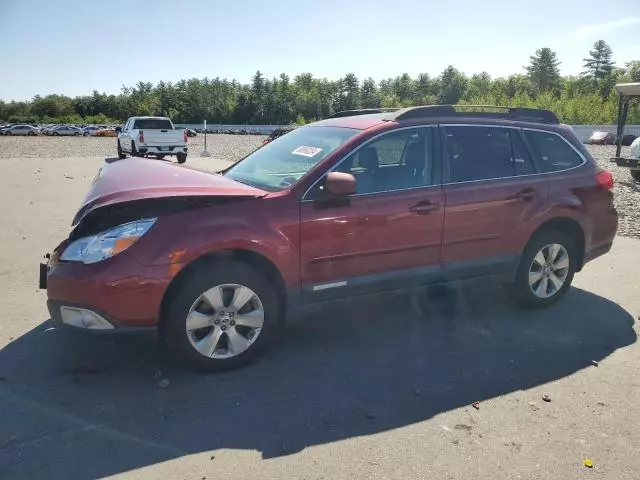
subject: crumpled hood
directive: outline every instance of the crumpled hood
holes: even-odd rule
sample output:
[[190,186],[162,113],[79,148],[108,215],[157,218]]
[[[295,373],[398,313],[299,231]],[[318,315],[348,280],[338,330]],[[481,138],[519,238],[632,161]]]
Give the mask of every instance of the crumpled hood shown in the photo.
[[195,170],[160,160],[136,158],[129,158],[114,162],[102,167],[94,179],[91,187],[72,223],[74,226],[90,212],[108,205],[147,199],[177,197],[235,197],[254,198],[266,195],[266,191],[243,184],[224,176]]

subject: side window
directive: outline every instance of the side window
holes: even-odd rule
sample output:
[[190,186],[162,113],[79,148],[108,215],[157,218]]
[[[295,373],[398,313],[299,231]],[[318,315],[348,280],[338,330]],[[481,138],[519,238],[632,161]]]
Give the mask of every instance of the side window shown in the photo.
[[583,160],[577,152],[560,136],[554,133],[529,130],[524,130],[524,133],[540,166],[542,172],[551,172],[569,169],[578,166],[583,163]]
[[513,174],[516,176],[528,175],[536,173],[536,169],[534,164],[521,136],[520,131],[515,129],[510,129],[511,133],[513,154]]
[[510,177],[514,176],[514,163],[512,159],[509,128],[503,128],[479,126],[448,126],[445,130],[450,183]]
[[389,133],[359,149],[339,164],[335,170],[353,174],[357,182],[357,194],[376,193],[431,185],[433,177],[433,128],[423,128],[407,129]]

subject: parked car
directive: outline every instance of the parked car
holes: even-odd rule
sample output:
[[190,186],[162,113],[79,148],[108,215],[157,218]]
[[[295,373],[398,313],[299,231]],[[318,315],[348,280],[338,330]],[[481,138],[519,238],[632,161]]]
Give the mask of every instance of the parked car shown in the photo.
[[626,134],[622,136],[621,141],[621,145],[624,146],[631,146],[631,145],[637,137],[635,135],[631,134]]
[[281,128],[277,128],[273,130],[265,140],[263,140],[263,145],[267,144],[275,139],[280,137],[292,131],[294,127],[283,127]]
[[73,126],[62,125],[64,126],[59,126],[55,127],[50,130],[50,134],[54,136],[79,136],[83,134],[83,130],[77,127]]
[[15,135],[30,136],[35,136],[40,133],[37,128],[30,125],[26,125],[14,125],[3,130],[3,134],[7,136]]
[[116,127],[118,133],[117,152],[120,159],[125,159],[128,152],[132,157],[140,155],[153,155],[159,159],[169,156],[176,156],[178,163],[182,163],[186,161],[188,151],[187,142],[187,132],[183,129],[175,129],[170,119],[166,117],[130,117],[122,128]]
[[192,129],[187,128],[185,130],[188,138],[189,137],[197,137],[197,133],[196,131]]
[[615,135],[610,132],[598,131],[594,131],[589,138],[587,143],[591,145],[611,145],[615,144]]
[[490,112],[447,106],[427,106],[363,115],[356,112],[303,126],[260,148],[218,175],[145,159],[133,159],[103,166],[75,217],[70,235],[55,249],[47,265],[41,265],[41,287],[47,287],[49,311],[55,325],[102,331],[153,327],[176,358],[199,370],[224,370],[244,365],[273,342],[290,309],[319,302],[470,278],[495,278],[504,283],[516,303],[532,308],[549,307],[565,295],[576,272],[611,248],[618,221],[612,194],[613,176],[600,168],[569,126],[561,125],[551,111],[513,108]]
[[100,128],[95,134],[95,136],[102,137],[117,137],[118,135],[117,131],[113,128]]
[[83,136],[97,136],[97,134],[101,129],[101,127],[93,125],[89,125],[91,126],[85,126],[83,129]]

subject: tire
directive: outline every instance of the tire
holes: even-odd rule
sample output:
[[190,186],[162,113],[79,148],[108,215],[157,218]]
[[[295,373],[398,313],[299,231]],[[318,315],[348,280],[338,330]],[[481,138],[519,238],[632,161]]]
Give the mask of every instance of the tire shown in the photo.
[[131,145],[131,156],[134,157],[138,156],[138,154],[137,150],[135,146],[135,144],[132,140]]
[[79,136],[79,132],[75,132],[73,135],[77,137]]
[[30,132],[26,135],[30,136],[34,136],[37,135],[33,132]]
[[53,135],[54,136],[59,136],[59,133],[58,132],[54,132]]
[[180,154],[177,154],[177,159],[178,163],[183,164],[185,163],[187,158],[187,154],[182,153],[178,153]]
[[3,135],[7,136],[11,136],[12,134],[12,133],[8,131]]
[[[160,339],[175,359],[193,369],[206,372],[226,371],[246,365],[269,346],[277,335],[280,325],[281,306],[275,291],[267,279],[256,270],[243,262],[224,261],[199,266],[170,293],[161,314]],[[240,311],[245,310],[241,315],[232,303],[241,290],[246,300]],[[262,319],[261,327],[257,329],[239,325],[242,316],[257,324]],[[206,324],[203,328],[188,329],[188,318],[191,313],[193,320],[192,325]],[[204,292],[209,292],[209,298],[215,299],[210,303],[203,299]],[[208,356],[198,350],[196,345],[205,350]],[[233,353],[233,344],[238,348],[239,353]],[[220,304],[219,308],[213,308],[213,304]],[[221,292],[214,296],[211,292]],[[234,318],[239,322],[236,326]]]
[[631,177],[635,180],[635,181],[640,182],[640,170],[630,170]]
[[[560,231],[544,230],[532,237],[524,251],[513,283],[509,285],[507,289],[517,304],[525,308],[544,308],[552,305],[565,295],[572,282],[576,269],[577,250],[574,243],[570,236]],[[552,245],[563,247],[558,251],[555,261],[550,262],[553,251],[548,248]],[[540,260],[546,260],[552,264],[548,267],[537,261],[533,263],[536,258]],[[532,273],[532,279],[539,278],[539,280],[530,284],[530,273]],[[565,264],[567,268],[557,268]]]
[[126,158],[126,154],[122,151],[121,146],[119,141],[117,141],[117,150],[118,158],[121,160]]
[[83,134],[84,137],[88,137],[89,135],[90,134],[86,132],[84,133]]

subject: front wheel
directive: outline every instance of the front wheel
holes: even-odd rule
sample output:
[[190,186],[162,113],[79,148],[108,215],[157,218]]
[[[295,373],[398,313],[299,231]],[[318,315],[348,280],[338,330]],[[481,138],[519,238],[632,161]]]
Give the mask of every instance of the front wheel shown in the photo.
[[137,157],[138,155],[137,148],[136,150],[135,144],[132,140],[131,145],[131,156],[133,157]]
[[630,170],[631,177],[636,181],[640,182],[640,170]]
[[73,135],[77,137],[79,136],[79,132],[75,132]]
[[126,158],[126,153],[125,155],[121,148],[120,142],[118,140],[117,145],[117,150],[118,158],[121,160]]
[[205,264],[183,280],[170,297],[162,314],[160,339],[176,359],[195,369],[203,371],[221,371],[233,369],[249,363],[272,342],[278,332],[281,306],[273,288],[265,277],[248,265],[240,262],[221,262],[213,264]]
[[566,292],[570,286],[576,269],[576,251],[574,243],[568,235],[557,231],[543,231],[532,238],[522,256],[515,280],[508,288],[509,291],[519,305],[528,308],[541,308],[550,306],[559,300]]
[[180,153],[178,154],[177,155],[177,159],[178,163],[182,164],[186,162],[187,156],[188,155],[184,153]]

